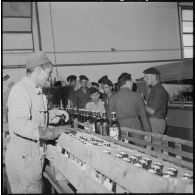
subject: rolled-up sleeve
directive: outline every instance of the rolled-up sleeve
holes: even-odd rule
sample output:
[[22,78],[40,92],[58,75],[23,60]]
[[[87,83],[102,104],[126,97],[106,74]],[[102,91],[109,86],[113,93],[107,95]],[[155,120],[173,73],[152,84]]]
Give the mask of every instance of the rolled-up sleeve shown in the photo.
[[144,130],[149,132],[153,131],[151,129],[151,127],[148,117],[146,113],[146,110],[143,99],[140,95],[137,95],[137,101],[136,105],[137,111],[140,117]]
[[31,102],[28,96],[28,94],[26,94],[24,88],[23,90],[21,86],[14,86],[11,91],[8,100],[8,116],[9,130],[12,132],[24,137],[32,139],[39,140],[39,135],[38,124],[37,124],[31,120]]

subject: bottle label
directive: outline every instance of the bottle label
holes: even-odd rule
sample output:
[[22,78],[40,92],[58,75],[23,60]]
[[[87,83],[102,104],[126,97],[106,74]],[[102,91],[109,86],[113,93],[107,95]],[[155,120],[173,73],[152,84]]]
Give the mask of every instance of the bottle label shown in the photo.
[[92,131],[96,132],[95,131],[95,124],[93,122],[92,127]]
[[111,139],[112,138],[118,140],[119,132],[119,131],[118,127],[110,127],[109,130]]

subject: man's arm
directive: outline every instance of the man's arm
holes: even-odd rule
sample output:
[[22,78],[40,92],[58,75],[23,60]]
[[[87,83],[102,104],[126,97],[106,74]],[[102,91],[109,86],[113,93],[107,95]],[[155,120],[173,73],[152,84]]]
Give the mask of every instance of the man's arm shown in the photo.
[[28,96],[23,89],[17,86],[13,88],[12,87],[8,100],[9,123],[9,129],[10,129],[15,133],[24,137],[32,139],[39,140],[39,135],[38,124],[37,124],[31,120],[31,107],[30,109],[31,104],[30,100]]
[[139,114],[144,130],[150,132],[152,131],[151,128],[149,120],[147,116],[145,106],[143,100],[139,94],[137,97],[137,102],[136,104],[137,110]]
[[160,90],[156,91],[153,95],[152,100],[149,104],[146,105],[146,112],[150,115],[154,115],[160,104],[161,104],[162,98],[167,98],[163,95],[166,95]]

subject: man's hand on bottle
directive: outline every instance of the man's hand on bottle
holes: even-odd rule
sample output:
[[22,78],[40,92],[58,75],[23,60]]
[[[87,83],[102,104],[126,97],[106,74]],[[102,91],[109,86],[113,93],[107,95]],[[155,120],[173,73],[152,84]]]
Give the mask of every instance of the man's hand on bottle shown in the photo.
[[39,136],[41,140],[53,140],[59,137],[60,134],[54,131],[50,128],[46,127],[39,127]]
[[64,114],[65,118],[65,124],[69,119],[69,115],[65,110],[53,109],[51,110],[49,110],[49,123],[57,124],[59,121],[61,116],[62,117]]

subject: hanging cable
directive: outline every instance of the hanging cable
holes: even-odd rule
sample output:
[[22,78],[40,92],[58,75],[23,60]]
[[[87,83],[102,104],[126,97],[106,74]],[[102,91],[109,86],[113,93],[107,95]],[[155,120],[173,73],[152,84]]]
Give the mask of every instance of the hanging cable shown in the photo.
[[[52,35],[53,40],[54,52],[55,65],[57,64],[56,61],[56,53],[55,46],[54,35],[53,26],[52,13],[51,6],[51,2],[49,2],[50,12],[51,21]],[[56,67],[56,74],[59,79],[59,77],[57,67],[57,65]]]

